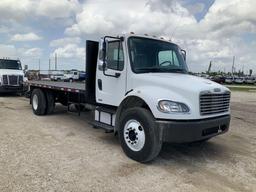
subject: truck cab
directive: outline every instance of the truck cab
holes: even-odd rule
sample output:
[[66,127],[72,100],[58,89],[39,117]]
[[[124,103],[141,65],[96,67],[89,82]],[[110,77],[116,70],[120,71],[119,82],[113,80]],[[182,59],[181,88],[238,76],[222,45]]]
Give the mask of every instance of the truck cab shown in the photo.
[[64,81],[72,82],[75,81],[79,80],[79,71],[71,71],[69,72],[64,74]]
[[[186,54],[179,46],[173,43],[162,39],[146,36],[130,34],[117,38],[106,37],[101,41],[97,63],[96,80],[96,101],[101,104],[113,106],[117,108],[112,125],[119,134],[124,151],[132,158],[140,159],[140,155],[136,156],[133,152],[140,151],[147,142],[146,135],[153,133],[155,135],[151,140],[157,140],[157,143],[166,142],[172,142],[179,143],[208,140],[212,137],[227,131],[229,126],[230,116],[229,104],[230,100],[230,92],[228,88],[209,80],[194,76],[188,74],[188,68],[186,62]],[[111,117],[107,122],[108,116],[100,115],[104,123],[111,124]],[[97,110],[95,117],[100,119]],[[134,137],[137,135],[142,137]],[[156,127],[155,130],[151,127]]]
[[24,91],[23,85],[24,79],[24,71],[23,73],[21,62],[18,60],[4,59],[0,59],[0,93],[4,92],[9,93],[20,93]]
[[31,81],[30,86],[32,109],[36,115],[44,115],[52,112],[56,102],[60,102],[67,106],[71,103],[91,109],[94,113],[94,118],[91,123],[96,127],[102,128],[109,132],[113,132],[119,136],[120,143],[125,154],[132,159],[141,162],[147,162],[153,160],[159,153],[164,142],[178,143],[199,142],[203,142],[228,131],[230,120],[230,90],[223,86],[207,79],[194,76],[189,74],[186,62],[186,52],[180,48],[177,44],[160,38],[153,37],[146,35],[136,35],[132,33],[118,36],[104,36],[98,41],[87,41],[86,46],[86,79],[85,84],[66,83],[68,84]]

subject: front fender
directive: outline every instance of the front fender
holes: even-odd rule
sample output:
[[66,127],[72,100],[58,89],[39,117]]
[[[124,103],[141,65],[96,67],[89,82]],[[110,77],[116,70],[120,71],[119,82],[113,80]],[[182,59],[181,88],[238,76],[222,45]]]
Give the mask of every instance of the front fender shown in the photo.
[[[200,113],[199,112],[199,107],[198,109],[192,106],[199,106],[199,100],[197,99],[191,98],[191,96],[187,95],[181,95],[176,93],[171,90],[160,87],[152,86],[144,86],[142,87],[138,87],[132,91],[127,94],[126,97],[133,96],[139,97],[140,98],[146,102],[146,103],[149,107],[153,115],[156,119],[168,119],[172,120],[183,119],[194,119],[196,114]],[[159,100],[168,100],[180,102],[184,103],[190,108],[190,112],[185,114],[179,113],[163,113],[159,111],[157,107],[158,105]],[[191,101],[195,101],[195,103],[191,103]]]

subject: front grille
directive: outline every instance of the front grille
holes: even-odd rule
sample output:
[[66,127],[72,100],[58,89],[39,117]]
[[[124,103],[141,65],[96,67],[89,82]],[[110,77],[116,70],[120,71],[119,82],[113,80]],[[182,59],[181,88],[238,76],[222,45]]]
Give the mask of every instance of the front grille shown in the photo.
[[21,85],[23,82],[23,76],[21,75],[17,76],[19,75],[3,75],[3,85],[15,85],[13,86]]
[[18,80],[19,84],[23,84],[23,76],[21,75],[19,75],[19,82]]
[[8,76],[9,78],[9,85],[18,85],[18,76],[14,75],[10,75]]
[[3,85],[8,85],[8,76],[7,75],[3,75]]
[[230,92],[227,92],[223,93],[204,93],[200,94],[200,114],[203,115],[209,115],[221,113],[228,112],[230,103]]

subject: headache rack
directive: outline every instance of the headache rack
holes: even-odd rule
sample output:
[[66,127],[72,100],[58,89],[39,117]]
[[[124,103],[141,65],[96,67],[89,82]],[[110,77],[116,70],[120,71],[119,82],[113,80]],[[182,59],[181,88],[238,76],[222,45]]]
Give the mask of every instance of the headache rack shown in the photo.
[[230,92],[226,91],[228,92],[220,93],[208,93],[202,92],[200,95],[200,114],[203,116],[207,115],[211,115],[215,114],[224,113],[229,111],[230,101]]

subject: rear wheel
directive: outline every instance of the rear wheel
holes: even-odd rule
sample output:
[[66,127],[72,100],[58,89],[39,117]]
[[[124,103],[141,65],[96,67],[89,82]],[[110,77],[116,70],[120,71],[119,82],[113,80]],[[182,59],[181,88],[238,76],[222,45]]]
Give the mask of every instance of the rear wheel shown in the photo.
[[45,95],[42,90],[38,89],[34,89],[31,96],[32,103],[32,107],[34,114],[39,115],[45,115],[46,113],[46,107],[47,109],[46,103],[46,99]]
[[153,160],[159,153],[161,149],[162,145],[160,138],[159,132],[155,124],[153,115],[147,109],[141,108],[135,107],[137,108],[132,108],[125,111],[120,120],[119,135],[121,145],[126,155],[132,159],[139,162],[147,162]]

